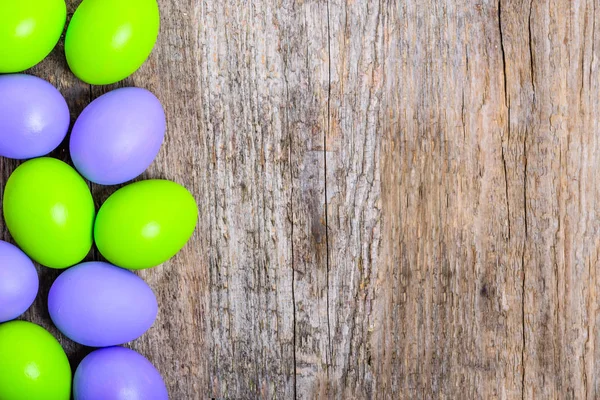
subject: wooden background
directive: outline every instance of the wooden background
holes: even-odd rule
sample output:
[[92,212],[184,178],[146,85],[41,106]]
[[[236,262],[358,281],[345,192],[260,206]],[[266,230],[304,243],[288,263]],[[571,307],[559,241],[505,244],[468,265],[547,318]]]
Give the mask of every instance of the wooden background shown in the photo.
[[[157,293],[162,310],[153,329],[131,345],[158,365],[174,400],[217,398],[345,399],[482,398],[594,399],[600,396],[600,348],[594,345],[600,329],[598,314],[600,128],[599,20],[599,0],[389,0],[159,0],[163,21],[158,43],[148,62],[122,85],[150,88],[162,101],[168,115],[168,134],[161,154],[145,176],[178,180],[194,193],[200,208],[199,228],[183,252],[164,265],[141,273]],[[62,41],[51,56],[31,72],[56,84],[69,101],[73,119],[94,98],[111,88],[91,87],[78,81],[65,66]],[[46,293],[57,272],[42,268],[42,294],[26,317],[52,329],[46,310]],[[61,337],[74,365],[88,352]],[[92,186],[98,206],[115,188]],[[16,164],[4,159],[1,172],[5,179]],[[64,147],[54,154],[68,160]],[[80,1],[68,1],[71,13]]]

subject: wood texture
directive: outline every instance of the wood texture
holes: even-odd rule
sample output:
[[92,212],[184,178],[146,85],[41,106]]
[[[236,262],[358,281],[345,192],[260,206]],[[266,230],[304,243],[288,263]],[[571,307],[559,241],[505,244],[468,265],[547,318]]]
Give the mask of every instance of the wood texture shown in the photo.
[[[367,399],[459,398],[478,399],[554,398],[593,399],[600,397],[600,352],[594,344],[599,329],[597,288],[600,245],[598,210],[600,87],[598,64],[599,8],[596,0],[405,0],[254,0],[159,0],[162,16],[161,35],[152,56],[136,74],[116,86],[140,86],[152,90],[163,101],[168,117],[168,133],[159,157],[143,178],[160,177],[178,181],[193,191],[200,208],[199,227],[185,250],[164,265],[140,273],[155,290],[161,307],[156,325],[131,346],[151,359],[163,374],[172,399],[236,398]],[[114,87],[91,87],[78,81],[65,66],[62,41],[51,56],[31,72],[56,84],[68,100],[74,120],[89,101]],[[46,311],[47,291],[58,272],[39,268],[43,283],[39,298],[24,318],[43,324],[61,339],[75,366],[89,350],[69,342],[53,328]],[[116,189],[91,185],[98,205]],[[0,171],[5,179],[17,163],[2,159]],[[64,144],[53,155],[69,160]],[[68,1],[72,13],[79,1]]]

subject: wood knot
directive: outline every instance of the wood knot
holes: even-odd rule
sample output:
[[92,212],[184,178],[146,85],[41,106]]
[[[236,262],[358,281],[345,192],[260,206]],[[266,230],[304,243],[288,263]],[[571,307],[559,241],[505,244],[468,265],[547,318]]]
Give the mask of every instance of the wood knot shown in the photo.
[[480,295],[483,297],[487,298],[489,297],[489,293],[486,284],[483,284],[482,288],[480,290]]

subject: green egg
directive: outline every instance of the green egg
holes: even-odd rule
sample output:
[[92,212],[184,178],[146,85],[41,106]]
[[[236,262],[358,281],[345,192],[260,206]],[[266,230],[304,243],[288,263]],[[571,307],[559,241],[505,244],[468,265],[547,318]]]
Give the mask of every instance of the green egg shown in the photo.
[[23,71],[39,63],[50,53],[57,43],[63,31],[66,20],[66,5],[64,0],[0,0],[0,73],[13,73]]
[[121,267],[135,270],[153,267],[165,262],[182,249],[192,235],[197,223],[198,211],[196,203],[189,191],[177,183],[165,180],[147,180],[128,185],[118,190],[105,201],[98,213],[94,229],[94,236],[99,252],[110,262]]
[[30,160],[20,165],[9,178],[4,191],[3,204],[4,217],[8,230],[21,249],[33,259],[42,265],[59,269],[71,266],[81,261],[91,249],[95,209],[91,193],[86,183],[74,169],[60,160],[45,157]]
[[126,78],[132,74],[143,64],[150,54],[158,36],[160,21],[159,9],[156,0],[84,0],[73,15],[68,27],[65,40],[65,51],[68,64],[73,73],[84,82],[96,85],[102,85],[111,84]]
[[0,325],[0,399],[5,400],[69,400],[71,393],[71,368],[66,355],[60,344],[51,334],[41,327],[32,323],[23,321],[13,321]]

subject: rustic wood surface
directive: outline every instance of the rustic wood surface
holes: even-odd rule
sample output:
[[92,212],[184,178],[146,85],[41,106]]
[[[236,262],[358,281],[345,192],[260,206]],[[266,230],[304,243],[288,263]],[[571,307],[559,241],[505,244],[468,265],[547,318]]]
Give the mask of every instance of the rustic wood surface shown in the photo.
[[[155,290],[161,307],[157,323],[144,336],[130,345],[153,361],[165,378],[172,399],[237,398],[319,398],[594,399],[600,397],[600,349],[594,343],[600,328],[597,272],[600,251],[599,122],[600,115],[599,30],[600,7],[597,0],[518,1],[418,0],[160,0],[162,27],[157,45],[146,65],[120,85],[150,88],[163,101],[168,117],[168,136],[159,156],[144,177],[163,177],[182,183],[194,193],[200,209],[199,227],[185,250],[164,265],[140,273]],[[65,66],[62,41],[49,58],[31,71],[57,85],[70,104],[73,120],[90,101],[111,88],[81,84]],[[43,324],[61,339],[75,366],[89,350],[69,342],[53,328],[45,308],[48,289],[58,272],[41,267],[42,287],[38,300],[24,318]],[[91,185],[98,206],[115,188]],[[3,159],[0,172],[5,179],[17,163]],[[65,145],[53,155],[69,160]],[[80,1],[68,1],[71,14]]]

